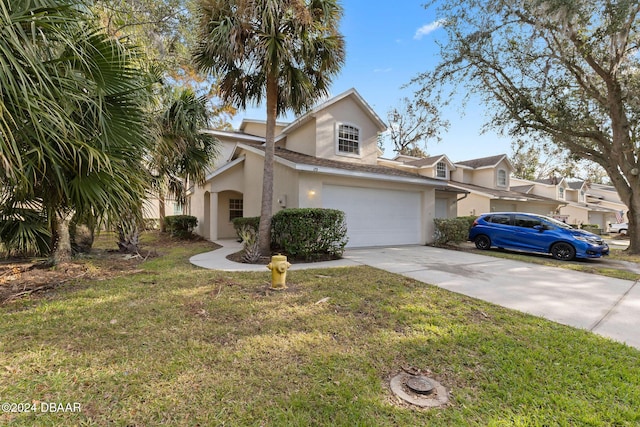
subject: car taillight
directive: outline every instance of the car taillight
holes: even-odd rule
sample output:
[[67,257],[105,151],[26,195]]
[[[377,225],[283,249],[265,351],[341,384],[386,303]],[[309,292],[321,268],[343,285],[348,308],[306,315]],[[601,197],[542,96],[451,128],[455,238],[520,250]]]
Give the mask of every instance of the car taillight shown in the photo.
[[475,219],[472,225],[472,227],[477,226],[475,225],[479,225],[478,224],[477,218],[476,221]]

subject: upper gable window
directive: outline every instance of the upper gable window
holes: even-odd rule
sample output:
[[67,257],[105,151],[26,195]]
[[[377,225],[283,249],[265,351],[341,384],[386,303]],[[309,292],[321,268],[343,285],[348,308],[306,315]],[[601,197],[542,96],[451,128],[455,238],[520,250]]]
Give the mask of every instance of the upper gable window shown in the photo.
[[579,202],[584,202],[585,200],[585,194],[584,190],[581,190],[579,194]]
[[447,176],[447,167],[445,162],[438,162],[436,165],[436,177],[439,178],[446,178]]
[[497,185],[501,187],[506,187],[507,185],[507,174],[505,170],[501,169],[497,171]]
[[354,126],[345,124],[339,124],[338,129],[337,148],[338,154],[354,155],[359,156],[360,154],[360,129]]
[[563,187],[558,187],[558,191],[559,199],[564,200],[565,198],[565,192]]

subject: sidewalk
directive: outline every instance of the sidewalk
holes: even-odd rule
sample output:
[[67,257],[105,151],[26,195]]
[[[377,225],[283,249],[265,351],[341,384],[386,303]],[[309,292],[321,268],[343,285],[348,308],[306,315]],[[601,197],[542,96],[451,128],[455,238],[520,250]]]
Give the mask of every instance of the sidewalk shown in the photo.
[[[214,251],[208,252],[191,257],[189,261],[193,264],[202,268],[226,271],[267,271],[266,265],[256,264],[244,264],[228,260],[226,257],[231,254],[238,252],[242,249],[242,244],[236,240],[221,240],[213,242],[223,247]],[[343,267],[360,265],[346,258],[343,258],[338,260],[332,261],[312,263],[298,263],[291,266],[290,270],[297,270],[317,268]]]
[[[346,251],[343,259],[329,262],[293,265],[291,270],[366,265],[402,275],[455,292],[589,331],[623,342],[640,350],[640,333],[637,329],[640,324],[640,286],[637,282],[606,277],[598,275],[463,252],[425,246],[400,246],[394,247],[352,249]],[[240,244],[233,241],[218,241],[224,248],[192,257],[190,261],[199,267],[228,271],[266,271],[266,266],[241,264],[227,260],[225,256],[240,250]]]

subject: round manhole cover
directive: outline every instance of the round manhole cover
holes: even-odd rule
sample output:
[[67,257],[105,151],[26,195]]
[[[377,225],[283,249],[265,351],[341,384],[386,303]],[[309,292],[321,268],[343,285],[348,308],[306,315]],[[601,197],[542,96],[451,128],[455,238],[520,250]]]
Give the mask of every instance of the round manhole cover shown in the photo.
[[430,381],[426,378],[421,376],[411,376],[406,382],[407,387],[412,391],[419,394],[426,395],[430,394],[434,391],[434,387]]
[[391,391],[402,400],[411,404],[422,408],[439,407],[448,404],[448,394],[444,386],[433,379],[418,375],[412,375],[403,372],[391,378],[390,385]]

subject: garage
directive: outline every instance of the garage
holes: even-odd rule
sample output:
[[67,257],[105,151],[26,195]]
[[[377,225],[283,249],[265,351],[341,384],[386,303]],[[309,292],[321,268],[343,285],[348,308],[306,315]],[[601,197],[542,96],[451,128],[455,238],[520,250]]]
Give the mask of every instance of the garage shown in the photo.
[[338,209],[344,211],[346,216],[347,232],[349,238],[348,247],[382,246],[412,244],[421,244],[421,213],[421,192],[402,191],[332,185],[324,185],[322,193],[322,206],[326,208]]

